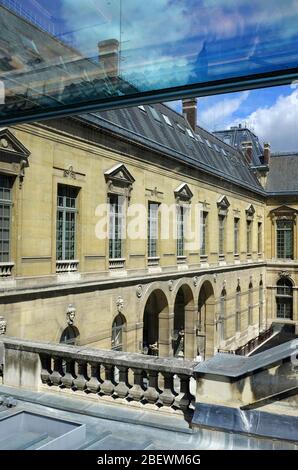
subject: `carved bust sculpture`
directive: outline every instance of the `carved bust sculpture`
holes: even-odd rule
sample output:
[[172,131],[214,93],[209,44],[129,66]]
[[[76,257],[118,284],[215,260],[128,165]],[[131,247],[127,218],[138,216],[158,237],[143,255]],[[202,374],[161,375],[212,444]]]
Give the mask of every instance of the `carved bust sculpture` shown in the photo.
[[73,325],[74,323],[76,312],[76,308],[71,304],[69,304],[68,307],[66,314],[67,318],[67,321],[68,325]]
[[0,335],[4,335],[6,332],[7,322],[4,317],[0,316]]
[[116,304],[118,313],[122,313],[124,308],[124,301],[122,297],[120,295],[117,299]]

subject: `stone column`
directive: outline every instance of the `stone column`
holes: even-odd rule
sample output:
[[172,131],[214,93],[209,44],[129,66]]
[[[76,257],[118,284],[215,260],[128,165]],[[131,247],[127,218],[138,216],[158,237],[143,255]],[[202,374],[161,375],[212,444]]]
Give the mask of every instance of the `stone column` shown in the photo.
[[214,356],[214,350],[216,341],[215,338],[216,327],[215,322],[215,307],[216,303],[215,300],[211,300],[206,302],[206,309],[205,332],[206,337],[205,344],[205,360]]
[[185,306],[185,323],[184,346],[184,359],[194,359],[197,355],[197,341],[196,337],[197,315],[198,315],[197,311],[197,307],[193,306]]
[[[162,357],[173,357],[172,337],[172,333],[174,326],[174,313],[170,313],[167,311],[159,313],[159,337],[158,342],[159,346],[159,350],[158,354]],[[173,312],[173,309],[170,310]]]

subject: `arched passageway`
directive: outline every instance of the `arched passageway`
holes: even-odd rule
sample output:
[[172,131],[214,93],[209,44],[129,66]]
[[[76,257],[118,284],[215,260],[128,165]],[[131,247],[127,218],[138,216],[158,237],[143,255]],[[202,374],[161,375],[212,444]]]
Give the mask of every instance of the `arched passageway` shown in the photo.
[[164,350],[163,346],[167,341],[170,335],[169,332],[168,321],[169,311],[167,299],[162,290],[158,289],[151,293],[145,305],[143,321],[143,353],[151,355],[159,355],[163,356],[168,355],[168,348]]
[[183,357],[192,359],[196,357],[196,315],[193,295],[189,286],[186,284],[180,287],[176,295],[174,307],[174,321],[172,339],[173,355],[177,357]]
[[215,341],[215,301],[213,287],[209,281],[205,281],[202,286],[200,290],[198,304],[198,333],[197,340],[198,354],[204,359],[210,358],[214,355]]

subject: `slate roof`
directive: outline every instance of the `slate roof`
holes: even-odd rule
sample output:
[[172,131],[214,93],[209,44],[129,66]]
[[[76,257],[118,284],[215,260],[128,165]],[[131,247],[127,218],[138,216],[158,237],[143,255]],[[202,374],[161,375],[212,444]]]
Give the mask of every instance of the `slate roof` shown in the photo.
[[[254,172],[247,163],[242,153],[231,146],[226,144],[214,135],[199,126],[195,135],[184,116],[176,112],[164,104],[156,104],[151,106],[147,105],[115,110],[108,110],[81,116],[82,119],[100,127],[111,131],[123,137],[147,146],[163,153],[165,158],[173,158],[205,171],[213,174],[257,192],[264,193],[262,188]],[[163,116],[167,116],[167,121]]]
[[225,142],[230,144],[232,147],[236,148],[241,151],[242,149],[242,142],[246,142],[248,141],[252,142],[252,162],[253,166],[258,166],[263,164],[263,149],[258,137],[249,129],[247,127],[243,127],[240,125],[224,130],[214,131],[214,135],[215,135],[219,138]]
[[284,194],[289,193],[298,192],[298,153],[277,153],[271,155],[270,162],[270,169],[267,178],[266,191],[272,193]]

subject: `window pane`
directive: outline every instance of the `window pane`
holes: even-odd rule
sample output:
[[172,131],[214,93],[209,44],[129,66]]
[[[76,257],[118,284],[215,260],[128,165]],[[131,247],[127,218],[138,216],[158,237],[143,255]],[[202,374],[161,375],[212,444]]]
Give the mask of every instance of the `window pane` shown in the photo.
[[154,203],[149,203],[148,214],[148,257],[157,257],[157,249],[158,229],[158,204]]
[[70,186],[62,185],[58,185],[57,200],[57,205],[56,238],[56,260],[74,260],[76,256],[75,255],[76,229],[76,209],[78,189]]
[[0,262],[10,262],[10,236],[11,214],[12,185],[13,181],[12,178],[4,175],[0,175]]

